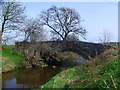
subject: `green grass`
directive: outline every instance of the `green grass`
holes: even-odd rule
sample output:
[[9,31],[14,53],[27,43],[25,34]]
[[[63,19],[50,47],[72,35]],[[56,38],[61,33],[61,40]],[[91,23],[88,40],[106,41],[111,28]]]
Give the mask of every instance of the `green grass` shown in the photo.
[[99,87],[101,87],[108,88],[106,87],[111,88],[120,88],[120,69],[119,71],[120,67],[120,60],[114,60],[110,62],[109,62],[106,66],[101,69],[99,73],[98,71],[98,74],[101,79],[101,80],[98,81],[98,83],[100,83]]
[[100,71],[96,73],[96,76],[93,76],[91,72],[88,70],[86,69],[82,70],[80,69],[84,67],[83,66],[79,66],[72,68],[69,69],[60,73],[54,77],[48,82],[41,87],[44,88],[67,88],[65,87],[74,88],[111,88],[115,89],[116,88],[120,88],[120,73],[119,69],[120,61],[116,60],[113,60],[104,67],[100,69]]
[[[62,89],[69,88],[98,88],[102,90],[102,89],[107,88],[113,89],[118,88],[120,88],[120,60],[118,60],[118,52],[119,51],[111,49],[113,50],[107,50],[109,51],[104,53],[99,57],[95,58],[95,60],[91,61],[88,63],[84,65],[82,65],[67,69],[68,70],[62,71],[62,72],[58,74],[45,84],[39,87],[40,88],[64,88]],[[103,59],[105,60],[103,63]],[[102,57],[102,62],[101,60]]]
[[91,74],[89,71],[90,70],[83,70],[85,71],[81,70],[80,71],[80,67],[73,67],[75,68],[71,68],[58,74],[58,75],[54,77],[48,82],[44,85],[41,87],[46,88],[64,88],[70,85],[68,84],[79,79],[81,79],[81,80],[89,77]]
[[2,66],[3,72],[4,72],[15,69],[21,67],[22,67],[22,63],[21,63],[24,58],[24,55],[15,48],[15,46],[11,45],[5,45],[7,46],[2,46],[3,50],[2,48]]

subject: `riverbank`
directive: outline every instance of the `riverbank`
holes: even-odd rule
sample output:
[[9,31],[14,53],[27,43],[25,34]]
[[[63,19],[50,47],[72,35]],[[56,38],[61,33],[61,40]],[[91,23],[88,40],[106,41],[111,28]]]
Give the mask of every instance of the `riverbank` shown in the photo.
[[100,55],[95,58],[92,59],[88,61],[87,62],[85,65],[76,66],[76,67],[65,70],[58,74],[45,84],[39,87],[40,88],[111,88],[115,89],[116,88],[120,88],[120,74],[119,70],[120,66],[120,61],[118,59],[118,48],[113,48],[106,51]]
[[16,50],[18,49],[15,48],[15,46],[11,45],[4,45],[6,46],[2,46],[2,72],[7,72],[15,70],[22,67],[22,60],[24,59],[24,55],[20,52]]
[[[28,52],[30,53],[26,55],[29,55],[24,57],[23,52],[22,54],[22,50],[17,51],[19,50],[17,49],[16,49],[14,45],[4,45],[6,46],[2,46],[2,71],[3,73],[6,72],[17,70],[19,68],[24,67],[29,68],[40,67],[45,68],[43,67],[52,66],[54,68],[59,67],[60,65],[64,67],[68,67],[73,66],[80,64],[85,63],[85,60],[76,53],[68,51],[60,52],[54,53],[56,54],[50,54],[54,52],[53,48],[52,50],[50,49],[51,50],[47,49],[52,47],[47,46],[45,50],[43,49],[42,51],[40,48],[41,52],[44,52],[44,54],[39,56],[39,54],[36,54],[33,50]],[[48,53],[51,55],[46,55]],[[44,58],[41,58],[42,57]],[[46,61],[48,62],[45,62]]]
[[[68,68],[68,69],[61,72],[48,81],[48,82],[38,88],[120,88],[120,84],[119,86],[120,80],[120,71],[119,73],[120,61],[118,59],[118,48],[111,48],[95,58],[91,58],[91,60],[88,60],[86,64],[78,66],[72,68]],[[21,67],[22,67],[22,60],[24,60],[24,56],[20,52],[16,50],[14,46],[3,46],[3,50],[2,57],[3,58],[2,62],[3,66],[2,64],[3,71],[1,72],[7,72],[11,71],[16,70]],[[33,74],[32,75],[33,77]]]

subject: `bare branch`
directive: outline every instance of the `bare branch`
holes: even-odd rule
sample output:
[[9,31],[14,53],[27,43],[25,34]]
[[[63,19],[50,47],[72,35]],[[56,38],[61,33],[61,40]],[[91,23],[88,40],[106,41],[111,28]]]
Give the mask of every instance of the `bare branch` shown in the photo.
[[86,30],[82,28],[80,24],[81,20],[80,21],[80,16],[77,11],[74,10],[76,9],[67,8],[63,7],[57,8],[56,6],[52,6],[52,7],[45,11],[42,11],[40,15],[40,19],[43,19],[41,20],[43,24],[47,26],[51,29],[53,34],[56,34],[56,36],[62,38],[60,39],[65,40],[69,34],[70,33],[78,34],[82,36],[85,36],[86,32]]
[[108,31],[103,31],[99,37],[99,42],[104,44],[108,43],[112,40],[112,36],[110,32]]
[[25,7],[21,7],[23,6],[18,2],[5,2],[1,3],[2,5],[2,14],[1,19],[2,17],[1,22],[2,22],[1,26],[2,24],[1,28],[2,26],[1,30],[2,34],[5,30],[18,30],[16,29],[20,28],[20,24],[23,23],[26,16],[24,15]]
[[21,31],[24,33],[24,37],[25,37],[24,41],[28,41],[33,42],[45,40],[45,37],[44,32],[45,32],[43,28],[43,25],[39,20],[35,19],[25,19],[27,20],[23,23],[23,27]]

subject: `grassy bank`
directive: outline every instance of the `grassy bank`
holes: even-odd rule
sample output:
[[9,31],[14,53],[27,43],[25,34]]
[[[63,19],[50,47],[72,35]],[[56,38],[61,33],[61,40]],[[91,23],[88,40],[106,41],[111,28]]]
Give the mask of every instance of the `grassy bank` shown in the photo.
[[120,88],[120,60],[118,60],[118,51],[117,47],[116,49],[112,48],[114,49],[110,49],[106,51],[100,55],[95,58],[94,58],[90,60],[84,65],[77,66],[73,68],[68,69],[58,74],[45,84],[39,87],[46,88]]
[[14,47],[16,46],[10,45],[4,45],[6,46],[2,46],[2,72],[12,71],[12,70],[22,67],[22,63],[21,63],[24,58],[24,56],[21,52],[17,51],[18,50]]

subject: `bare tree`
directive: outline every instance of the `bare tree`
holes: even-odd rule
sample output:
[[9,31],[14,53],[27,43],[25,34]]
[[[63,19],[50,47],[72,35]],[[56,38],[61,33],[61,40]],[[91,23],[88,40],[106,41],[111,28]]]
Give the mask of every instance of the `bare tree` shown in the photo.
[[66,41],[80,41],[78,36],[74,34],[69,34],[66,39]]
[[12,32],[11,30],[7,30],[6,32],[5,30],[2,36],[2,44],[5,45],[9,45],[7,44],[11,45],[9,44],[15,44],[15,39],[18,38],[20,39],[20,30],[19,32],[17,31]]
[[12,3],[12,1],[10,2],[2,0],[0,2],[0,4],[2,8],[2,13],[0,14],[1,16],[0,15],[1,29],[0,31],[1,37],[3,33],[8,30],[17,30],[21,27],[20,24],[23,23],[26,16],[24,15],[25,7],[24,7],[18,2],[13,1]]
[[45,36],[44,33],[45,32],[43,28],[43,26],[39,20],[35,19],[25,19],[27,20],[23,23],[24,25],[22,30],[24,33],[25,38],[24,41],[28,41],[33,42],[45,40]]
[[63,39],[61,40],[65,41],[67,37],[71,32],[72,35],[72,33],[80,35],[83,37],[85,36],[86,32],[86,31],[82,26],[81,28],[80,22],[81,24],[81,19],[79,13],[74,9],[62,7],[58,8],[56,6],[52,6],[52,7],[45,11],[42,11],[40,15],[40,18],[44,25],[48,26],[52,31],[51,31],[53,35],[54,35],[58,38]]
[[99,37],[99,42],[104,44],[109,43],[112,39],[112,34],[108,31],[104,30]]
[[[0,26],[3,26],[2,25],[2,21],[1,23],[2,17],[1,19],[2,13],[2,0],[0,0]],[[1,47],[2,43],[1,45],[2,39],[2,33],[0,31],[0,50],[2,53],[1,49],[2,51]],[[0,54],[1,56],[1,52]],[[1,27],[0,28],[1,30]],[[1,58],[0,57],[0,59],[1,59]]]

